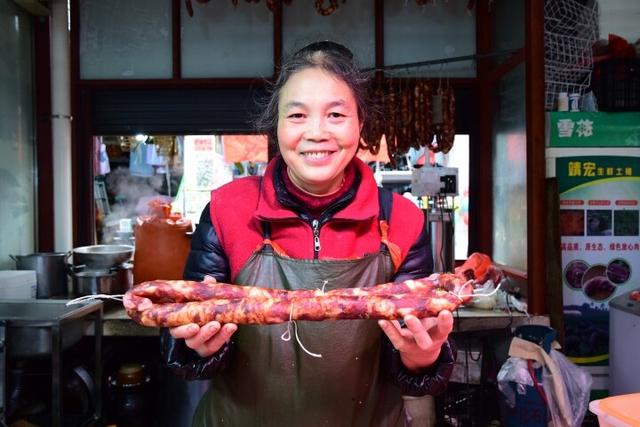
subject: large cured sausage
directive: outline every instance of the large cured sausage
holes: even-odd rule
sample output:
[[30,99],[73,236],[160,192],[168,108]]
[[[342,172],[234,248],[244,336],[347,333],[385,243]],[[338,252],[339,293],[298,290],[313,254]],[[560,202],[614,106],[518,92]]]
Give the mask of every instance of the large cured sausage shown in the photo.
[[399,319],[409,314],[419,317],[435,316],[442,310],[454,310],[472,294],[471,283],[481,283],[487,280],[499,281],[500,273],[491,263],[490,258],[482,254],[472,254],[467,261],[453,273],[435,274],[426,278],[359,288],[342,288],[325,291],[320,289],[298,290],[291,291],[259,287],[177,280],[171,281],[156,280],[142,283],[127,292],[124,298],[124,305],[129,316],[141,325],[153,327],[172,327],[190,323],[204,324],[214,320],[224,323],[253,324],[270,324],[298,320],[373,319]]
[[462,286],[462,280],[470,280],[474,277],[459,276],[452,274],[435,274],[424,280],[419,280],[389,283],[365,288],[343,288],[335,289],[325,292],[319,289],[288,290],[219,283],[207,283],[183,280],[155,280],[141,283],[128,293],[136,296],[150,299],[154,303],[171,303],[196,302],[214,299],[237,299],[244,298],[261,299],[268,298],[299,299],[329,296],[360,297],[373,295],[386,296],[428,291],[434,286],[447,290],[454,290]]
[[275,289],[189,281],[156,281],[143,283],[125,294],[124,303],[128,315],[141,325],[155,327],[173,327],[189,323],[204,324],[214,320],[224,323],[253,324],[270,324],[286,322],[292,320],[310,320],[314,321],[344,319],[399,319],[409,314],[419,317],[435,316],[442,310],[454,310],[463,302],[463,298],[428,278],[361,288],[345,288],[328,291],[314,290],[287,291]]

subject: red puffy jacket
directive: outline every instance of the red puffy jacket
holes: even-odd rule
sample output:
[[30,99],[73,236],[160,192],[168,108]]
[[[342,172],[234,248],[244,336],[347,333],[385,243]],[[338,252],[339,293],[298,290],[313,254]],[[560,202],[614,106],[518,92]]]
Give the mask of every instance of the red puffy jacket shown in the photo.
[[[305,215],[302,207],[297,206],[287,193],[276,171],[284,164],[279,156],[269,164],[263,178],[251,177],[237,180],[212,191],[210,207],[211,219],[218,242],[228,261],[229,277],[232,282],[253,251],[260,246],[263,240],[263,221],[270,224],[271,238],[288,256],[298,259],[346,259],[357,258],[379,250],[381,238],[378,217],[379,210],[378,189],[371,170],[356,157],[353,161],[357,169],[355,186],[320,217],[316,227],[319,238],[319,250],[315,251],[313,218]],[[428,275],[432,270],[432,262],[425,231],[423,214],[412,202],[394,193],[389,226],[388,240],[399,247],[398,273],[414,273]],[[422,252],[409,255],[413,244],[421,248]],[[402,263],[409,261],[409,271]]]

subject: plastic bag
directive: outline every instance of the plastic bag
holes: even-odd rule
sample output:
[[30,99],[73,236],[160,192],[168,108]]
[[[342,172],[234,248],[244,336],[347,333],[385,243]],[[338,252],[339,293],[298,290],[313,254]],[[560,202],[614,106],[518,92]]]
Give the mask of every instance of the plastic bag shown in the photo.
[[[522,425],[564,427],[580,427],[588,406],[592,379],[590,374],[583,368],[577,366],[571,362],[561,353],[554,349],[554,343],[539,345],[531,340],[534,336],[533,331],[521,331],[524,338],[514,337],[509,350],[510,358],[503,364],[497,378],[498,387],[502,394],[501,407],[505,426],[518,427]],[[548,340],[555,335],[546,334]],[[545,332],[543,327],[538,333]]]
[[516,357],[509,357],[501,367],[497,377],[498,388],[505,397],[506,403],[512,408],[514,408],[516,403],[516,398],[514,390],[510,387],[509,382],[512,382],[516,384],[516,391],[521,394],[526,394],[526,386],[533,386],[533,382],[527,368],[527,361],[524,359]]
[[[592,383],[592,377],[585,369],[578,366],[571,362],[559,351],[551,349],[549,353],[550,357],[556,364],[561,375],[561,380],[564,385],[564,400],[569,403],[571,416],[572,415],[570,427],[580,427],[588,407],[590,394]],[[556,394],[556,390],[551,382],[551,375],[546,366],[543,372],[543,387],[547,396],[549,412],[554,426],[560,426],[567,425],[562,421],[562,417],[558,403],[561,399]]]

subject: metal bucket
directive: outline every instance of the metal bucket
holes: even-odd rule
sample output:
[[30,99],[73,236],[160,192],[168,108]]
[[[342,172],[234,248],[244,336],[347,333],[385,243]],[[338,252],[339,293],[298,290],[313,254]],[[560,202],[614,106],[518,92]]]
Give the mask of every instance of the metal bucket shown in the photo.
[[45,252],[25,255],[9,255],[16,263],[16,270],[36,270],[37,286],[36,298],[41,299],[67,295],[67,286],[68,282],[66,262],[66,253]]

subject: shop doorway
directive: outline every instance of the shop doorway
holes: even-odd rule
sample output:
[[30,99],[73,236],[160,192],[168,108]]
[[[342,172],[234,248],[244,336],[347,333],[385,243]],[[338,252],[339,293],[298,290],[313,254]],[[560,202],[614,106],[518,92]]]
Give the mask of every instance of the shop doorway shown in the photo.
[[[133,244],[133,229],[137,217],[170,213],[190,220],[193,225],[197,224],[202,210],[209,201],[211,190],[242,176],[263,175],[268,159],[268,143],[265,135],[224,133],[208,135],[167,135],[151,134],[94,136],[93,140],[95,157],[93,166],[96,243],[101,244]],[[468,249],[469,197],[469,135],[457,135],[452,149],[447,154],[433,153],[427,150],[413,150],[393,167],[382,149],[377,157],[361,151],[357,155],[370,166],[382,186],[408,196],[411,192],[411,169],[424,166],[457,168],[457,195],[442,200],[453,223],[455,260],[465,259]]]
[[263,175],[267,162],[267,137],[262,135],[243,135],[231,134],[209,135],[139,135],[99,136],[94,137],[94,193],[96,228],[96,241],[100,244],[133,244],[133,227],[138,217],[153,215],[168,215],[189,219],[193,224],[197,224],[202,210],[209,201],[210,191],[240,176]]

